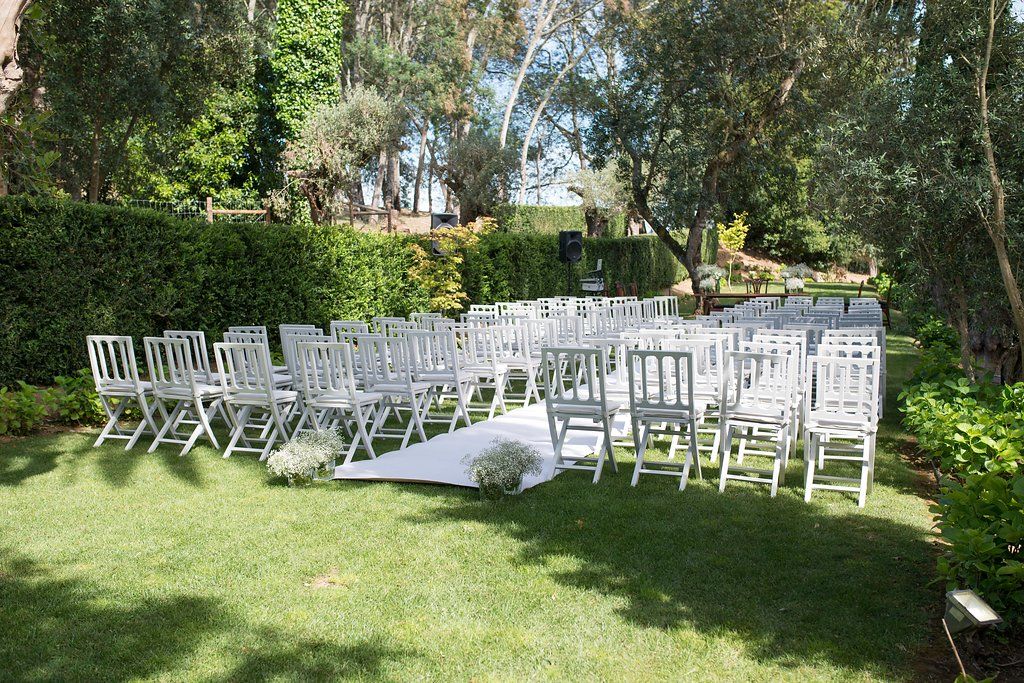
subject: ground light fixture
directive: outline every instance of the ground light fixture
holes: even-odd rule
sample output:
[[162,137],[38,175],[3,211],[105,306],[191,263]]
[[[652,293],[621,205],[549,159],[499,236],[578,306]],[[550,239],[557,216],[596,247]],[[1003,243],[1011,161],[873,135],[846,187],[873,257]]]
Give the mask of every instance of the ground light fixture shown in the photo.
[[966,676],[966,672],[953,639],[953,634],[964,633],[970,633],[1000,623],[1003,619],[976,593],[968,588],[946,592],[946,610],[942,622],[962,674]]

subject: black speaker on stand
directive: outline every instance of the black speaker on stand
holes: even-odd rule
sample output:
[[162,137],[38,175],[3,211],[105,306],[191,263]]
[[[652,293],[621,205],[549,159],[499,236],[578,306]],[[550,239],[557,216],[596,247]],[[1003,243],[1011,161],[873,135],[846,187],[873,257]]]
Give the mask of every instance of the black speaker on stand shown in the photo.
[[[431,233],[440,228],[452,228],[458,226],[458,215],[453,213],[431,213]],[[435,239],[431,239],[431,249],[433,257],[442,257],[446,255],[444,251],[440,248],[440,242]]]
[[582,259],[583,247],[583,235],[581,231],[559,231],[559,260],[567,264],[567,295],[572,296],[572,268],[573,264],[577,263]]

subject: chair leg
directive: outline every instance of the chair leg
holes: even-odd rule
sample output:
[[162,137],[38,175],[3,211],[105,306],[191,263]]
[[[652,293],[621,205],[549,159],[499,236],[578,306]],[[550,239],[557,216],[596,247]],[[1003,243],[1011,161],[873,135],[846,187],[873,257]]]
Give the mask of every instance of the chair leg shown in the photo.
[[122,400],[118,405],[116,409],[111,410],[109,401],[106,397],[100,396],[100,400],[105,412],[108,417],[108,421],[94,443],[94,447],[100,446],[110,433],[113,430],[117,427],[117,423],[124,411],[126,406],[126,401]]
[[689,443],[688,447],[692,464],[696,465],[698,479],[703,481],[703,477],[697,438],[697,427],[696,420],[691,418],[689,422]]
[[805,475],[805,491],[804,498],[805,502],[810,502],[812,491],[816,460],[813,454],[814,450],[813,445],[814,437],[810,431],[804,431],[804,453]]
[[249,417],[253,409],[252,406],[244,406],[240,413],[236,413],[234,407],[229,405],[228,411],[235,426],[234,431],[224,453],[223,457],[228,458],[230,457],[239,440],[244,438],[244,431],[248,423]]
[[728,425],[723,422],[724,426],[721,433],[720,472],[720,479],[719,488],[720,492],[724,492],[728,474],[729,459],[731,450],[732,430]]
[[151,453],[155,451],[162,441],[167,432],[173,430],[176,424],[181,418],[183,412],[183,408],[185,404],[183,401],[179,401],[158,433],[149,448],[147,452]]
[[644,457],[647,447],[650,425],[645,424],[642,438],[637,432],[637,423],[635,418],[633,422],[634,428],[634,442],[636,446],[636,461],[631,482],[631,486],[637,486],[643,465]]

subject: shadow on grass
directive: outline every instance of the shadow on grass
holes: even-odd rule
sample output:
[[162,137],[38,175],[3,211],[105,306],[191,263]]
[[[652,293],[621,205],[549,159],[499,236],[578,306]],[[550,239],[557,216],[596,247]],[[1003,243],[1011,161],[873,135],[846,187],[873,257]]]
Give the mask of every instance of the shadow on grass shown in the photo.
[[688,628],[737,643],[751,657],[790,666],[823,660],[855,670],[890,675],[904,667],[907,655],[896,648],[921,643],[928,624],[920,607],[933,597],[925,585],[933,573],[929,545],[920,529],[852,510],[840,516],[826,512],[818,503],[806,504],[793,489],[772,500],[765,490],[738,484],[719,494],[713,480],[691,484],[683,494],[675,490],[674,480],[645,477],[637,489],[629,489],[627,467],[593,486],[580,473],[566,473],[518,498],[491,505],[462,499],[416,520],[421,523],[474,522],[488,525],[522,543],[521,561],[547,568],[553,579],[573,589],[598,592],[621,600],[620,616],[640,627],[668,630]]
[[36,476],[44,475],[59,469],[70,481],[75,478],[77,469],[88,462],[94,464],[108,483],[118,488],[132,485],[139,476],[138,468],[149,459],[158,461],[171,475],[192,486],[203,488],[205,484],[201,469],[195,458],[207,456],[215,452],[201,453],[201,446],[185,457],[178,456],[179,448],[163,446],[151,454],[146,452],[150,442],[144,439],[130,451],[124,451],[124,441],[109,441],[95,449],[92,445],[96,433],[67,432],[56,434],[31,437],[0,444],[0,486],[16,486]]
[[86,583],[52,576],[45,568],[10,551],[0,550],[0,627],[5,637],[0,641],[0,678],[7,680],[89,680],[120,681],[151,677],[182,677],[188,670],[188,658],[208,639],[228,634],[255,645],[238,650],[225,675],[208,677],[204,680],[242,681],[281,678],[299,680],[324,680],[352,676],[374,677],[388,661],[403,659],[413,655],[376,642],[366,641],[348,645],[301,638],[273,629],[255,629],[233,619],[212,599],[181,594],[155,596],[130,605]]

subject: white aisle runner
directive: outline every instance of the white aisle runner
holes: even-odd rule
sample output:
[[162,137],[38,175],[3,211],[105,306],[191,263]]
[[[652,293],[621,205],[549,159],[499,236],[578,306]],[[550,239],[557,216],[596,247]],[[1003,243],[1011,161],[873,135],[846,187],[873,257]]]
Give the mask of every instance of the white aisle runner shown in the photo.
[[[365,459],[335,468],[334,479],[348,479],[450,484],[464,487],[479,488],[468,477],[463,459],[468,455],[476,455],[491,445],[495,438],[502,437],[527,443],[536,448],[544,460],[541,476],[528,475],[524,480],[523,488],[529,488],[548,480],[548,474],[554,455],[548,425],[545,405],[542,403],[512,410],[506,414],[446,433],[435,436],[424,443],[414,443],[404,449],[388,452],[373,460]],[[599,437],[597,432],[570,432],[562,454],[566,456],[583,457],[593,453]],[[626,416],[619,416],[613,426],[613,437],[620,438],[626,434]]]

